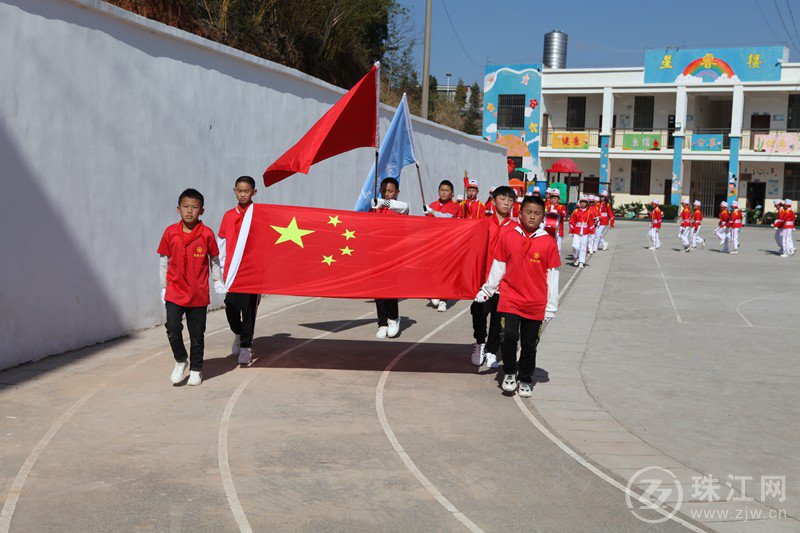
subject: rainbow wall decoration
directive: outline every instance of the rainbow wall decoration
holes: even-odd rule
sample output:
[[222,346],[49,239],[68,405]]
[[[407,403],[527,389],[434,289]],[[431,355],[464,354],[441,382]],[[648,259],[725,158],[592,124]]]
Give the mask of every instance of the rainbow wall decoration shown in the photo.
[[781,46],[766,46],[762,47],[691,49],[668,48],[645,50],[645,83],[729,83],[757,81],[780,81],[782,62],[788,60],[788,49]]

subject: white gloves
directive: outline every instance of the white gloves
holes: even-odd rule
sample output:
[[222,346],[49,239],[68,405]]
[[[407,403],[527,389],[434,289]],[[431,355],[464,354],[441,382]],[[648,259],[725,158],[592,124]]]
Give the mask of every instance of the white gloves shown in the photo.
[[227,291],[223,282],[219,280],[213,282],[213,287],[216,294],[224,295]]
[[556,313],[552,312],[546,311],[544,321],[546,325],[550,320],[554,318],[555,314]]
[[423,204],[422,211],[423,209],[423,213],[427,214],[431,211],[427,205]]
[[163,288],[162,287],[160,296],[162,304],[163,305],[165,304],[165,300],[166,288]]
[[479,303],[483,303],[487,301],[488,301],[489,297],[488,293],[482,288],[481,289],[477,294],[474,299],[475,302]]

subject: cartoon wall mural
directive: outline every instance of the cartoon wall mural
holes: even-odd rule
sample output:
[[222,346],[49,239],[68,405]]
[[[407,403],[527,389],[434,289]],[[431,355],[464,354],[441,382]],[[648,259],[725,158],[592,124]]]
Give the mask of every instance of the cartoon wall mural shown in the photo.
[[788,61],[788,49],[782,46],[763,46],[759,47],[690,49],[669,48],[645,50],[645,83],[717,83],[751,81],[780,81],[782,61]]
[[[509,157],[522,157],[522,167],[533,169],[539,177],[543,175],[538,156],[539,152],[539,129],[541,121],[541,65],[487,65],[484,81],[484,99],[483,136],[486,140],[505,146]],[[520,129],[498,128],[499,95],[513,95],[522,96],[523,109],[516,108],[515,112],[522,112],[524,119]]]

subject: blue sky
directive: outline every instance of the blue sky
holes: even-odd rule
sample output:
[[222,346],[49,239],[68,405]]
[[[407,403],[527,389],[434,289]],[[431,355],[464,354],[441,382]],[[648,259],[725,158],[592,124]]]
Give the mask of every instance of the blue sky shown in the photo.
[[[674,0],[666,2],[606,0],[526,0],[433,0],[431,56],[431,73],[444,85],[447,72],[452,72],[451,85],[462,77],[466,83],[481,82],[486,63],[541,63],[543,35],[554,28],[569,34],[567,67],[618,66],[638,66],[643,64],[643,49],[670,45],[686,47],[751,45],[756,44],[788,44],[790,51],[790,61],[800,61],[800,25],[793,24],[792,16],[800,24],[800,0]],[[419,40],[415,56],[420,73],[422,69],[422,48],[424,29],[425,0],[398,0],[409,10]],[[444,5],[466,52],[461,48],[447,17]],[[783,21],[779,17],[774,3],[780,7]],[[784,24],[794,42],[788,40]],[[791,15],[786,2],[791,2]]]

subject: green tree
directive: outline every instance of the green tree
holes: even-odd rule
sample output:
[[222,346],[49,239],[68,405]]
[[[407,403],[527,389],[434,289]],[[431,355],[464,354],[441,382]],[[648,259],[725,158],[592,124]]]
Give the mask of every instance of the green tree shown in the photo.
[[459,79],[455,90],[454,99],[455,104],[457,105],[459,109],[464,107],[466,104],[466,98],[467,94],[466,87],[462,79]]
[[476,81],[470,88],[470,93],[468,107],[464,117],[464,126],[463,131],[471,135],[479,135],[482,130],[481,124],[482,120],[481,112],[482,102],[480,87]]

